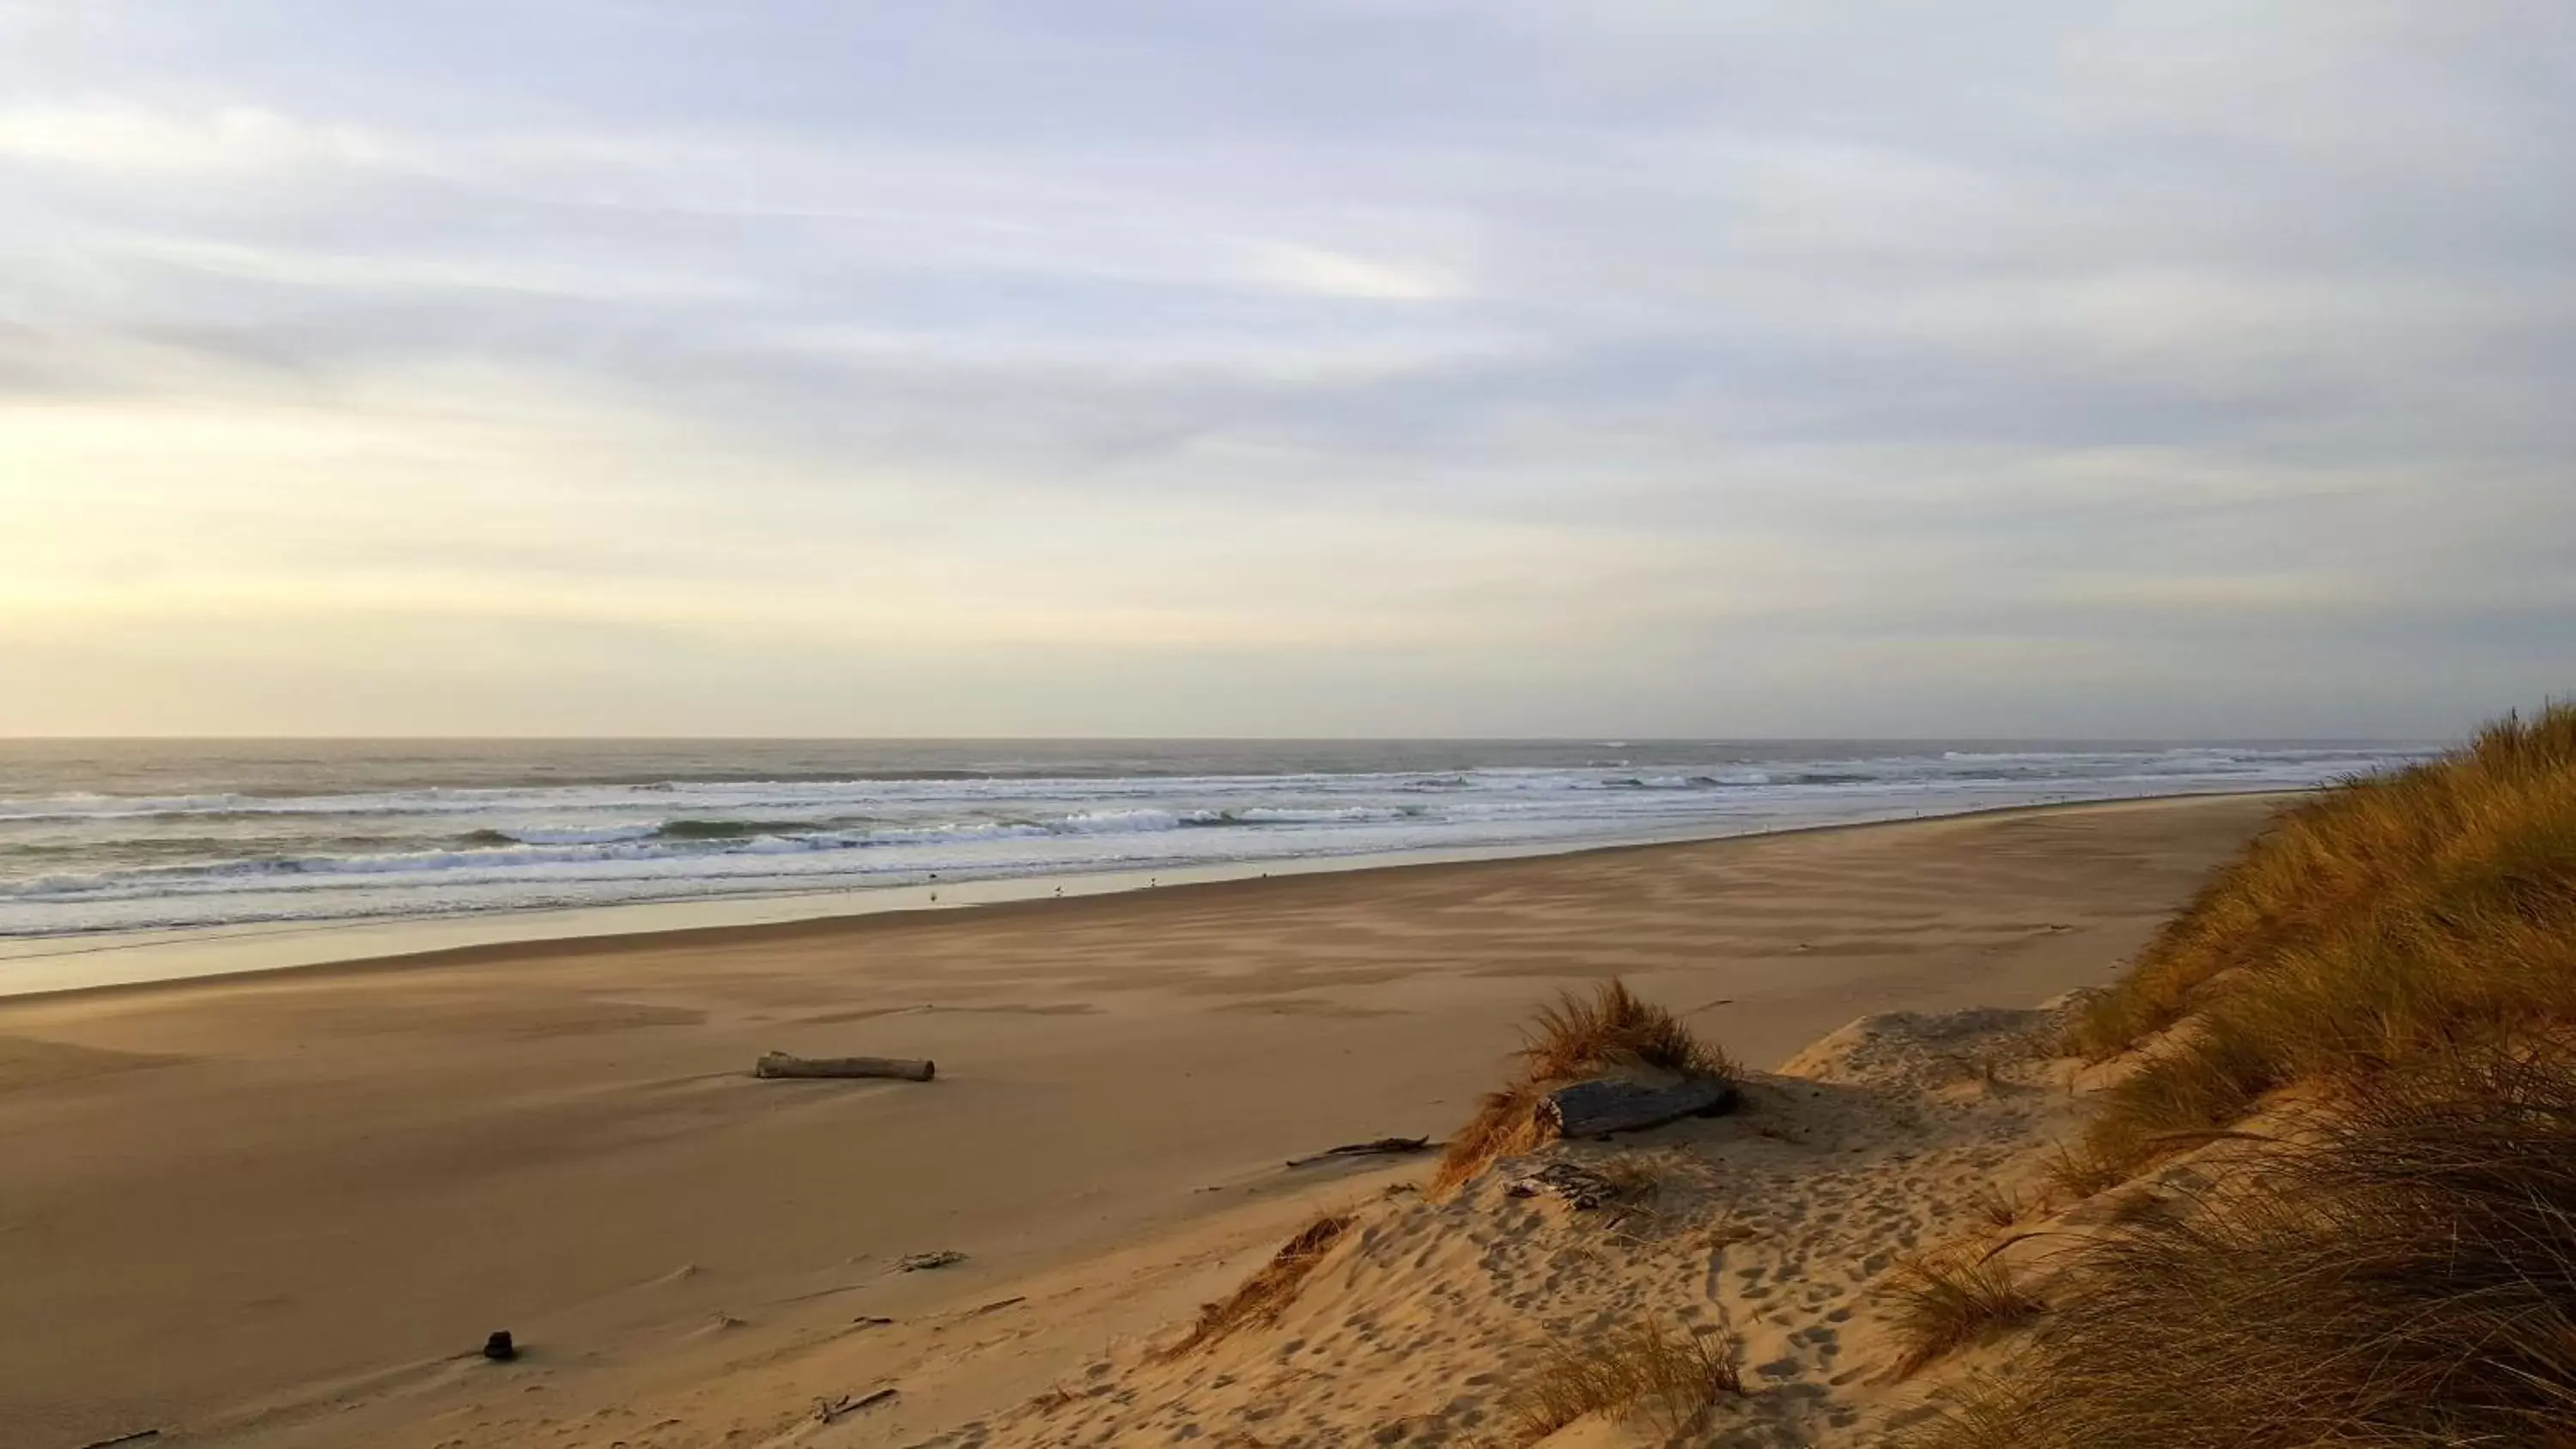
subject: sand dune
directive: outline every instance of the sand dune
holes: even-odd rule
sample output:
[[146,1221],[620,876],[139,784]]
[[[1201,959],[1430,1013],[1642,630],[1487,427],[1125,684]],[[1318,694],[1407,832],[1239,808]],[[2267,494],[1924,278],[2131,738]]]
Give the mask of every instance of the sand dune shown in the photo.
[[[1513,1361],[1465,1362],[1498,1334],[1433,1341],[1468,1320],[1534,1331],[1669,1289],[1746,1324],[1750,1371],[1783,1364],[1783,1434],[1881,1422],[1831,1383],[1863,1329],[1838,1319],[1878,1244],[1943,1232],[1963,1184],[1995,1168],[2033,1103],[1999,1098],[1963,1106],[1964,1138],[1927,1150],[1855,1126],[1883,1084],[1767,1085],[1793,1142],[1744,1126],[1712,1160],[1787,1176],[1734,1209],[1755,1232],[1694,1281],[1610,1283],[1527,1204],[1405,1205],[1298,1310],[1384,1304],[1262,1336],[1263,1372],[1343,1385],[1303,1430],[1225,1424],[1222,1389],[1140,1366],[1145,1348],[1254,1265],[1321,1202],[1370,1201],[1408,1168],[1283,1170],[1281,1159],[1359,1137],[1446,1131],[1490,1082],[1528,1004],[1556,985],[1621,974],[1750,1062],[1779,1061],[1859,1014],[2030,1002],[2103,978],[2269,808],[2240,798],[2095,806],[1553,858],[1256,881],[959,913],[469,952],[448,959],[0,1003],[0,1340],[0,1418],[36,1449],[158,1426],[179,1442],[264,1445],[947,1443],[1160,1441],[1160,1384],[1202,1406],[1194,1423],[1281,1444],[1410,1422],[1388,1441],[1481,1433]],[[937,1084],[757,1083],[741,1073],[765,1049],[937,1057]],[[509,1327],[530,1351],[507,1367],[469,1357],[487,1330]],[[1474,1269],[1496,1286],[1474,1303],[1412,1302]],[[932,1248],[967,1252],[962,1264],[907,1274],[898,1260]],[[1372,1355],[1401,1359],[1399,1375],[1359,1371]]]
[[[1351,1205],[1359,1220],[1276,1326],[1196,1357],[1166,1362],[1140,1346],[1098,1383],[1035,1399],[990,1424],[921,1441],[942,1446],[1214,1443],[1275,1445],[1521,1443],[1512,1400],[1559,1346],[1582,1347],[1626,1326],[1662,1322],[1674,1332],[1709,1334],[1733,1357],[1746,1392],[1721,1398],[1696,1430],[1731,1445],[1869,1445],[1921,1413],[1922,1393],[1895,1371],[1902,1352],[1883,1319],[1882,1280],[1905,1257],[1988,1230],[1980,1194],[2035,1195],[2036,1146],[2074,1123],[2076,1098],[2015,1080],[1984,1081],[1968,1063],[2049,1032],[2052,1012],[1975,1009],[1955,1014],[1869,1017],[1750,1083],[1745,1107],[1720,1123],[1689,1122],[1604,1143],[1560,1143],[1539,1154],[1549,1161],[1643,1171],[1652,1183],[1633,1202],[1581,1211],[1549,1197],[1511,1198],[1495,1173],[1442,1204],[1405,1195]],[[1602,1415],[1559,1431],[1549,1444],[1660,1443],[1669,1428],[1650,1407],[1627,1422]],[[804,1444],[884,1442],[856,1431],[802,1436]]]

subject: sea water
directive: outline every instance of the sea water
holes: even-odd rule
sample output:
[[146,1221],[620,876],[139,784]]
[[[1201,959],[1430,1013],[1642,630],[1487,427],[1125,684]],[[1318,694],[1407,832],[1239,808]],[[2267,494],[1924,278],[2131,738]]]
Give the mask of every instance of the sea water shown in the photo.
[[2423,758],[2433,746],[2398,742],[1586,741],[277,742],[0,741],[0,939],[223,927],[258,923],[389,920],[656,901],[773,896],[971,881],[1707,837],[2047,802],[2309,787]]

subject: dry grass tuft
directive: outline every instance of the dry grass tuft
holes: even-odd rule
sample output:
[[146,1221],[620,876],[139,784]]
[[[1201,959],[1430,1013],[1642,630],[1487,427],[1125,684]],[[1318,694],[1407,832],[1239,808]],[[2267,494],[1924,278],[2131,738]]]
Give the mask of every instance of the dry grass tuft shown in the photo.
[[2119,986],[2092,1001],[2070,1029],[2067,1046],[2097,1060],[2132,1049],[2152,1034],[2191,1019],[2188,1038],[2112,1090],[2087,1139],[2097,1158],[2134,1170],[2193,1133],[2229,1126],[2273,1090],[2297,1082],[2354,1094],[2386,1074],[2478,1044],[2576,1027],[2576,704],[2554,704],[2533,719],[2506,718],[2451,755],[2399,773],[2356,780],[2285,812],[2164,929]]
[[1538,1012],[1526,1033],[1517,1078],[1508,1086],[1483,1098],[1477,1113],[1449,1142],[1430,1182],[1433,1194],[1446,1194],[1479,1174],[1495,1160],[1531,1151],[1546,1140],[1536,1114],[1546,1089],[1605,1070],[1631,1066],[1733,1079],[1738,1071],[1724,1053],[1699,1038],[1666,1008],[1641,999],[1616,978],[1601,983],[1589,997],[1566,991]]
[[2011,1227],[2022,1215],[2026,1207],[2019,1195],[1998,1183],[1989,1181],[1971,1196],[1971,1207],[1986,1223],[1998,1228]]
[[1521,1053],[1525,1080],[1536,1082],[1565,1081],[1608,1067],[1636,1065],[1691,1075],[1731,1077],[1735,1069],[1722,1053],[1702,1041],[1665,1008],[1639,998],[1616,977],[1601,983],[1588,998],[1566,990],[1536,1014]]
[[1721,1336],[1667,1331],[1658,1320],[1651,1320],[1607,1331],[1578,1344],[1556,1344],[1539,1372],[1512,1395],[1511,1406],[1522,1443],[1537,1442],[1590,1413],[1622,1415],[1644,1409],[1673,1436],[1691,1432],[1720,1398],[1744,1393],[1732,1340]]
[[2055,1154],[2045,1165],[2044,1174],[2055,1197],[2067,1201],[2081,1201],[2127,1180],[2128,1172],[2122,1164],[2104,1159],[2089,1148],[2070,1148],[2060,1144]]
[[2047,1305],[2020,1285],[2008,1264],[1999,1259],[1979,1259],[1955,1255],[1928,1255],[1900,1265],[1891,1274],[1883,1290],[1894,1302],[1894,1328],[1903,1346],[1897,1367],[1899,1377],[1912,1375],[1947,1354],[1984,1341],[2027,1322],[2045,1310]]
[[1270,1261],[1226,1299],[1205,1305],[1188,1336],[1162,1353],[1165,1359],[1177,1359],[1247,1326],[1274,1324],[1294,1301],[1307,1277],[1356,1221],[1354,1214],[1321,1215],[1283,1245]]
[[1541,1145],[1546,1137],[1537,1116],[1540,1094],[1532,1084],[1522,1084],[1484,1096],[1475,1116],[1449,1140],[1431,1178],[1430,1188],[1434,1197],[1451,1192],[1483,1171],[1496,1160],[1525,1153]]
[[2089,1288],[2062,1301],[2010,1386],[1990,1387],[1922,1440],[1939,1449],[2294,1449],[2328,1445],[2404,1449],[2473,1445],[2564,1445],[2576,1414],[2576,1057],[2530,1053],[2463,1057],[2387,1078],[2298,1144],[2276,1144],[2242,1164],[2188,1211],[2141,1216],[2122,1234],[2081,1252],[2070,1268]]

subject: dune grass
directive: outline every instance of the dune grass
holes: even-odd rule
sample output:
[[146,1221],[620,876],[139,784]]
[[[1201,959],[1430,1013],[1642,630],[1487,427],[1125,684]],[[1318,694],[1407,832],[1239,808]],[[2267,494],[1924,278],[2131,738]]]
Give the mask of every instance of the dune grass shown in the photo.
[[2065,1297],[2007,1385],[1987,1387],[1919,1441],[1929,1449],[2309,1449],[2313,1446],[2564,1446],[2576,1444],[2576,1057],[2554,1048],[2505,1054],[2477,1052],[2407,1068],[2311,1124],[2300,1140],[2267,1147],[2187,1212],[2146,1216],[2075,1257],[2068,1277],[2082,1289]]
[[[2051,1289],[2050,1321],[2003,1380],[1985,1385],[1914,1441],[1933,1449],[2413,1449],[2481,1445],[2576,1449],[2576,705],[2492,725],[2458,752],[2408,771],[2349,783],[2288,811],[2163,930],[2128,977],[2087,1008],[2068,1044],[2097,1060],[2147,1048],[2137,1069],[2106,1092],[2085,1136],[2051,1171],[2061,1192],[2082,1197],[2114,1186],[2156,1159],[2227,1135],[2252,1138],[2248,1150],[2201,1166],[2204,1187],[2125,1198],[2100,1238],[2069,1253]],[[2261,1109],[2260,1132],[2228,1130]]]
[[2069,1032],[2068,1046],[2098,1060],[2124,1053],[2169,1028],[2181,1028],[2139,1071],[2108,1093],[2083,1145],[2089,1159],[2128,1171],[2243,1117],[2269,1094],[2297,1082],[2330,1094],[2361,1091],[2386,1074],[2485,1042],[2547,1034],[2576,1024],[2576,704],[2495,723],[2454,754],[2399,773],[2353,781],[2289,810],[2161,932],[2122,982],[2089,1005]]
[[1996,1182],[1989,1181],[1971,1196],[1971,1209],[1992,1228],[2007,1228],[2016,1223],[2028,1209],[2020,1194]]
[[2027,1322],[2045,1310],[2046,1304],[2020,1284],[2006,1261],[1954,1255],[1929,1255],[1898,1265],[1881,1290],[1893,1301],[1893,1328],[1902,1347],[1897,1366],[1899,1377],[1910,1376],[1949,1353],[1987,1340]]
[[1540,1092],[1534,1084],[1518,1083],[1505,1089],[1484,1094],[1472,1119],[1450,1138],[1430,1177],[1430,1191],[1435,1198],[1452,1192],[1477,1176],[1495,1161],[1536,1149],[1546,1138],[1537,1114]]
[[2100,1157],[2089,1147],[2060,1145],[2044,1166],[2044,1177],[2057,1197],[2066,1200],[2079,1200],[2091,1197],[2125,1181],[2129,1174],[2123,1165]]
[[1317,1217],[1279,1249],[1273,1258],[1225,1299],[1204,1305],[1189,1334],[1162,1353],[1165,1358],[1181,1358],[1246,1326],[1274,1324],[1296,1298],[1305,1281],[1331,1249],[1357,1221],[1353,1214],[1330,1213]]
[[1623,1067],[1640,1067],[1733,1080],[1738,1071],[1721,1050],[1697,1037],[1667,1009],[1636,996],[1619,978],[1602,981],[1589,996],[1565,990],[1536,1014],[1526,1032],[1513,1082],[1481,1099],[1477,1113],[1449,1142],[1430,1180],[1433,1193],[1448,1193],[1480,1173],[1495,1160],[1533,1150],[1546,1139],[1536,1111],[1547,1089],[1600,1071]]
[[1527,1080],[1562,1081],[1610,1066],[1633,1064],[1690,1075],[1731,1076],[1734,1068],[1721,1052],[1698,1038],[1667,1009],[1639,998],[1617,977],[1600,983],[1589,998],[1567,990],[1535,1015],[1521,1054]]
[[1537,1442],[1590,1413],[1622,1415],[1644,1409],[1673,1436],[1690,1432],[1720,1398],[1744,1393],[1732,1339],[1670,1330],[1652,1318],[1551,1347],[1547,1363],[1516,1390],[1510,1406],[1521,1443]]

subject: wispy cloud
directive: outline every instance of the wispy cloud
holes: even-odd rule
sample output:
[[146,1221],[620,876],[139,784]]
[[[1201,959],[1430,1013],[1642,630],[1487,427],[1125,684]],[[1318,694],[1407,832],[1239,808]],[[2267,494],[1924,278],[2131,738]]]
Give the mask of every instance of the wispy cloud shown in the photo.
[[1273,242],[1256,246],[1254,276],[1287,289],[1322,296],[1405,302],[1435,301],[1460,295],[1465,289],[1455,277],[1433,267],[1367,258],[1315,247]]
[[226,179],[245,173],[315,163],[364,166],[384,163],[390,156],[383,144],[352,127],[302,124],[258,107],[230,106],[192,115],[115,102],[0,110],[0,158],[101,176],[160,180],[176,174]]
[[[1903,6],[1337,4],[898,7],[846,12],[446,0],[399,10],[0,4],[0,671],[58,683],[0,701],[0,729],[298,728],[259,712],[353,683],[331,726],[404,730],[474,699],[488,728],[707,728],[677,698],[721,691],[724,728],[812,731],[2425,732],[2576,678],[2576,633],[2534,624],[2576,604],[2576,413],[2576,192],[2547,184],[2576,105],[2548,58],[2576,45],[2576,12],[2528,3],[2090,9],[2016,0],[1953,7],[1935,26]],[[386,682],[372,641],[401,636],[441,661],[417,692]],[[185,688],[143,663],[188,650]],[[522,672],[480,689],[476,651]]]

